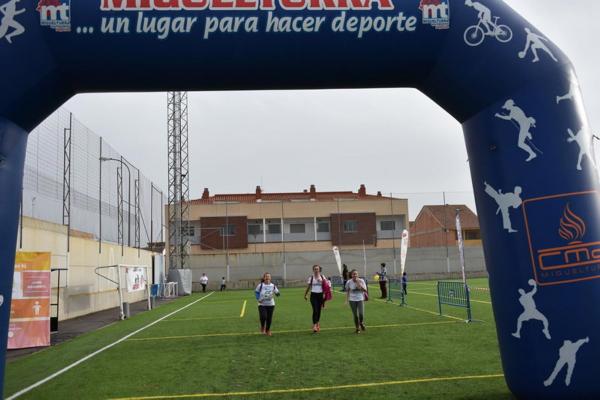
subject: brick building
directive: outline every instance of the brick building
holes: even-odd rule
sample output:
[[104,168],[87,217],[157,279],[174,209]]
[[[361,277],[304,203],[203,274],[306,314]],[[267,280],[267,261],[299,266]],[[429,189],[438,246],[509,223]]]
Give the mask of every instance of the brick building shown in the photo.
[[282,193],[266,193],[258,186],[255,193],[210,195],[209,190],[205,189],[202,198],[190,201],[190,227],[187,233],[191,241],[191,255],[211,255],[229,253],[256,253],[330,251],[333,245],[342,249],[363,248],[395,248],[399,246],[402,230],[407,228],[408,205],[406,199],[391,198],[378,193],[374,195],[367,194],[365,186],[361,185],[358,191],[318,192],[312,184],[309,189],[300,192]]
[[476,214],[465,205],[429,205],[423,207],[414,221],[410,223],[410,247],[414,248],[425,247],[437,247],[456,246],[457,234],[455,222],[456,210],[460,208],[462,234],[465,246],[481,246],[481,237],[478,219]]

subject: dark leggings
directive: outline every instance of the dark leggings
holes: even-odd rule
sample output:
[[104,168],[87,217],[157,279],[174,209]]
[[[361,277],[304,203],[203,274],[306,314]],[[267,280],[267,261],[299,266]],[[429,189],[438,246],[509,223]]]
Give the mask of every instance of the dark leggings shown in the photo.
[[310,300],[313,312],[312,317],[313,324],[315,324],[319,323],[321,315],[321,312],[324,301],[323,293],[317,293],[311,292]]
[[258,306],[260,319],[261,327],[266,329],[267,331],[270,330],[275,306],[264,306],[260,305],[262,306]]

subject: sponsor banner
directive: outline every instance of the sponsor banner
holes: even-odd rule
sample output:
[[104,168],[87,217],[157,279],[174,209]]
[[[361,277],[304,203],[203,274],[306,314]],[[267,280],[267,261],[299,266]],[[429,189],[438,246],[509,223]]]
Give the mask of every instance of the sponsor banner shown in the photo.
[[403,275],[405,271],[405,266],[407,253],[409,237],[409,233],[406,229],[402,231],[401,244],[401,275]]
[[600,196],[599,192],[583,192],[579,193],[570,193],[525,200],[523,206],[532,265],[535,279],[540,286],[564,284],[600,278],[600,227],[590,222],[600,220],[600,211],[598,207]]
[[436,29],[450,29],[450,0],[420,0],[419,8],[422,12],[422,23],[425,25],[430,25]]
[[50,316],[51,272],[50,268],[51,258],[51,253],[33,252],[17,252],[16,256],[10,316],[10,322],[8,336],[8,349],[46,346],[50,346]]
[[141,291],[146,290],[146,269],[142,267],[126,267],[127,285],[127,291],[131,293],[132,292]]
[[337,246],[335,246],[332,248],[334,255],[334,259],[335,257],[336,263],[339,271],[340,277],[342,274],[342,265],[341,256],[339,250]]
[[40,13],[40,25],[48,27],[58,32],[71,32],[71,0],[39,0],[36,10]]
[[11,321],[9,325],[8,342],[8,349],[14,349],[48,346],[50,345],[50,322],[48,318],[40,320],[35,320]]

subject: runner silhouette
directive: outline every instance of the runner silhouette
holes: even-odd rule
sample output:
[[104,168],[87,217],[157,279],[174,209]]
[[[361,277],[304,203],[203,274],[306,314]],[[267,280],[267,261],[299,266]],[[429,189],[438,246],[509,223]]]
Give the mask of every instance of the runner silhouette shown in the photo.
[[529,156],[526,160],[527,163],[538,156],[526,142],[526,140],[532,141],[532,136],[530,129],[535,126],[536,120],[531,117],[527,117],[522,109],[515,105],[514,100],[510,99],[505,102],[502,108],[510,112],[507,115],[498,113],[495,114],[495,117],[509,121],[514,121],[518,126],[519,130],[518,143],[518,147],[527,152],[528,152]]
[[594,159],[590,153],[591,145],[592,138],[586,138],[584,129],[579,130],[578,134],[574,134],[572,130],[568,129],[568,133],[570,137],[567,140],[568,143],[576,142],[579,147],[579,154],[578,159],[577,170],[582,170],[581,163],[584,155],[587,155],[589,160],[593,164],[595,169],[595,164]]
[[[0,21],[0,39],[5,38],[12,45],[12,37],[20,35],[25,32],[25,28],[13,18],[23,13],[27,10],[25,9],[17,10],[17,3],[21,0],[11,0],[0,7],[0,11],[3,15]],[[12,32],[8,33],[9,28],[13,28]]]
[[537,53],[537,50],[544,50],[555,62],[559,62],[558,61],[543,41],[549,41],[542,36],[534,33],[528,28],[524,28],[527,34],[526,44],[525,49],[518,54],[519,58],[523,59],[527,54],[530,48],[534,56],[533,63],[537,62],[540,60]]
[[495,200],[498,206],[496,214],[500,213],[502,214],[503,226],[509,233],[514,233],[518,231],[512,228],[509,212],[509,208],[511,207],[515,209],[519,207],[522,203],[520,196],[522,192],[522,188],[518,186],[515,187],[513,193],[504,193],[500,190],[497,191],[484,181],[485,189],[485,193],[487,194]]
[[537,320],[542,322],[544,326],[543,333],[549,341],[551,338],[549,330],[549,324],[547,318],[537,309],[535,301],[533,297],[537,292],[537,284],[535,280],[531,279],[527,282],[534,288],[530,292],[526,293],[523,289],[518,289],[520,296],[519,301],[524,309],[523,313],[518,317],[517,326],[517,331],[511,335],[517,338],[521,338],[520,334],[523,322],[533,320]]
[[544,386],[548,387],[548,386],[552,385],[557,375],[563,368],[567,364],[567,371],[565,381],[566,386],[570,385],[572,376],[576,362],[576,355],[580,348],[584,344],[589,343],[589,337],[585,337],[587,338],[581,339],[574,343],[569,340],[565,340],[562,346],[559,350],[559,358],[553,371],[550,376],[544,382]]

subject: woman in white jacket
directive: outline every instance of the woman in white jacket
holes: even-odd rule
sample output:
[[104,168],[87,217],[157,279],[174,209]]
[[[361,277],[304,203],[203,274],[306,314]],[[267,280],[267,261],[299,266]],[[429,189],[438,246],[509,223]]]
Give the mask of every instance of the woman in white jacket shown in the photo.
[[268,336],[272,336],[271,327],[272,319],[275,307],[275,302],[274,297],[280,294],[278,289],[275,284],[271,282],[271,274],[267,272],[263,274],[262,282],[255,288],[255,295],[258,302],[258,306],[261,328],[261,333],[265,334]]

